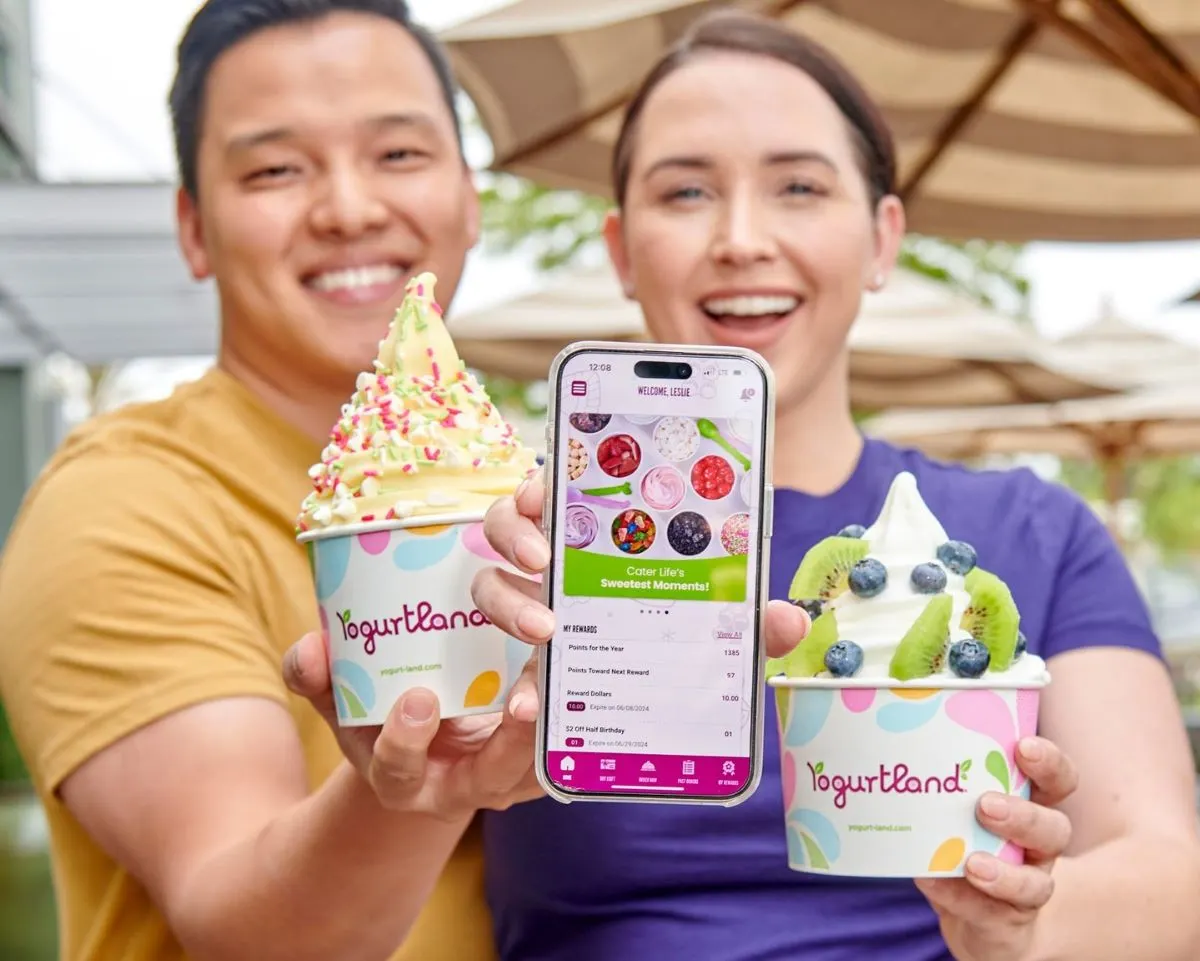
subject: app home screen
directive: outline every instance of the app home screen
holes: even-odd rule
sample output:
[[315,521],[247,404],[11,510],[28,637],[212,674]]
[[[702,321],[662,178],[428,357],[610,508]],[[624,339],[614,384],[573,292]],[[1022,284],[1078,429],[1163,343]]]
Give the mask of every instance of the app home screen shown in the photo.
[[750,779],[753,720],[755,587],[759,566],[763,380],[754,363],[738,358],[684,358],[693,368],[687,379],[651,379],[635,375],[634,365],[648,355],[624,357],[582,353],[564,365],[558,389],[558,448],[553,599],[558,624],[552,643],[547,725],[547,767],[553,781],[567,791],[724,797],[738,793]]

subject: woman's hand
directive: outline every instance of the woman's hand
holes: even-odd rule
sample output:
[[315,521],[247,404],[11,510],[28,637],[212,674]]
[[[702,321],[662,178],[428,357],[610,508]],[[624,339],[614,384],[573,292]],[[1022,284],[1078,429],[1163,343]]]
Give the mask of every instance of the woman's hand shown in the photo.
[[[493,566],[476,573],[472,591],[476,605],[493,623],[512,636],[534,645],[544,644],[551,636],[554,628],[553,613],[540,602],[541,588],[534,578],[543,572],[550,559],[550,549],[540,527],[544,493],[543,477],[540,471],[522,485],[513,496],[501,498],[489,509],[484,522],[485,536],[493,548],[512,565],[531,577],[521,577]],[[767,656],[777,658],[786,655],[805,637],[811,625],[808,616],[803,610],[784,601],[771,601],[767,606],[765,642]]]
[[1055,890],[1052,872],[1056,859],[1066,850],[1071,834],[1070,821],[1057,807],[1076,790],[1078,778],[1073,764],[1052,742],[1037,737],[1021,740],[1016,753],[1017,764],[1031,782],[1031,799],[989,792],[980,799],[977,814],[980,824],[997,836],[1026,849],[1025,865],[1017,866],[980,852],[969,857],[964,879],[919,879],[916,883],[940,917],[941,932],[957,961],[1021,961],[1028,956],[1039,914]]
[[308,699],[325,719],[336,736],[343,753],[372,788],[382,806],[389,810],[425,813],[448,821],[471,816],[478,809],[501,809],[543,795],[533,770],[535,721],[537,716],[537,694],[532,657],[512,689],[505,712],[440,720],[437,696],[427,689],[411,689],[395,704],[382,727],[340,727],[337,721],[325,642],[319,634],[308,634],[289,650],[284,662],[284,680],[292,692]]

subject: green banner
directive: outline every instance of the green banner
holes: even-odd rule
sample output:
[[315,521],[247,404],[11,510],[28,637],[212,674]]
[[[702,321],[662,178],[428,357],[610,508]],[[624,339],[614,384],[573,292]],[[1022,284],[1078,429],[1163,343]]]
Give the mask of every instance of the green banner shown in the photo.
[[747,557],[743,555],[693,560],[642,560],[635,557],[614,557],[568,548],[564,560],[564,594],[575,596],[742,602],[746,599]]

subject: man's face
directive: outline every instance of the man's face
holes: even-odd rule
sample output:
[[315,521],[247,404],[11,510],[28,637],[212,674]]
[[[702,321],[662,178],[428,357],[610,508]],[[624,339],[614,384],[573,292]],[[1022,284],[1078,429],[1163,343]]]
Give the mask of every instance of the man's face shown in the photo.
[[207,82],[198,153],[198,199],[180,193],[179,209],[181,245],[195,278],[217,280],[224,326],[224,348],[261,377],[338,388],[369,364],[402,298],[406,279],[426,269],[438,275],[438,301],[448,305],[459,282],[466,255],[478,236],[478,197],[458,150],[453,120],[434,71],[415,39],[396,23],[368,14],[336,13],[315,21],[266,29],[228,50],[216,63]]

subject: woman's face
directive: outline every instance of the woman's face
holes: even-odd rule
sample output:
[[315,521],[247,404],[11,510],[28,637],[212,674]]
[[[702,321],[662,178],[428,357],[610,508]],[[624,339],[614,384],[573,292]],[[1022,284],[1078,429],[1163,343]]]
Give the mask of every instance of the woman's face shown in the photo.
[[775,371],[781,407],[801,402],[828,376],[844,376],[844,345],[863,293],[890,270],[903,232],[903,211],[896,198],[887,198],[875,217],[847,123],[826,93],[800,69],[767,57],[715,52],[698,58],[669,75],[650,95],[638,126],[623,213],[606,227],[610,253],[627,293],[639,302],[656,341],[745,347],[761,352]]

